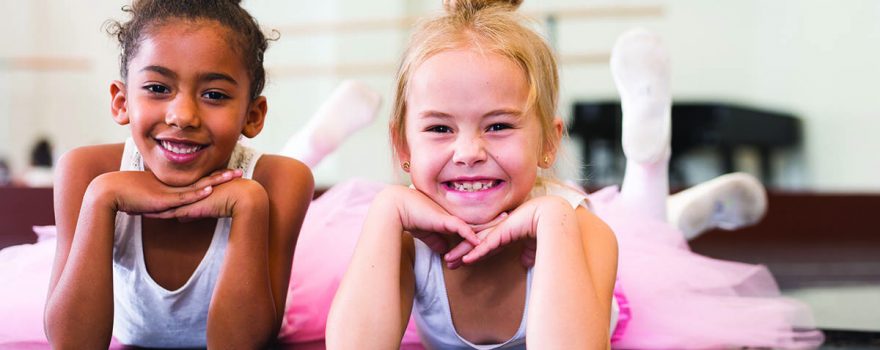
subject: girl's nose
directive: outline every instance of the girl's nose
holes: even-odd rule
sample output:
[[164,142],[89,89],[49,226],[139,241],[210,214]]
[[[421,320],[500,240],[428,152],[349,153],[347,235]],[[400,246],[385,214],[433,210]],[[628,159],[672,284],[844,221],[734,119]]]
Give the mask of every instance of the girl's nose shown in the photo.
[[166,124],[182,129],[191,128],[196,128],[200,127],[200,119],[198,113],[198,107],[197,103],[194,99],[179,93],[169,106],[169,110],[167,111],[165,120]]
[[453,162],[458,165],[473,166],[480,163],[485,162],[487,155],[484,142],[480,137],[459,137],[454,146]]

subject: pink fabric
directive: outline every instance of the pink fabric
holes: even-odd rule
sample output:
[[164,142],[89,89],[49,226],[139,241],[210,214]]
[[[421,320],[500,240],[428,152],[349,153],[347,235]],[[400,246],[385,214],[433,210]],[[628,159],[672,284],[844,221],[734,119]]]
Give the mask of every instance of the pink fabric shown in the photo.
[[[281,342],[288,343],[310,342],[324,338],[326,323],[330,305],[344,273],[350,261],[370,204],[377,193],[384,188],[384,184],[359,180],[351,180],[334,186],[311,204],[302,227],[295,252],[286,312],[279,338]],[[401,345],[411,348],[420,348],[420,343],[413,320],[411,318]]]
[[618,319],[610,339],[611,343],[616,343],[626,334],[626,330],[630,320],[632,318],[632,314],[629,302],[623,289],[621,284],[618,279],[615,284],[613,292],[618,304],[619,310]]
[[[619,202],[617,188],[611,187],[590,195],[590,202],[596,214],[611,226],[618,238],[620,254],[618,279],[626,295],[617,294],[622,306],[627,305],[630,313],[622,312],[613,343],[614,348],[705,348],[738,347],[805,348],[819,346],[823,335],[816,330],[809,309],[800,303],[780,296],[777,286],[766,267],[712,259],[691,252],[680,232],[666,223],[636,217]],[[279,337],[285,343],[309,343],[321,348],[328,310],[340,280],[349,262],[369,204],[384,185],[365,181],[351,181],[337,185],[313,203],[306,217],[296,250],[285,318]],[[0,252],[0,304],[0,315],[16,315],[0,318],[0,343],[17,342],[45,342],[42,329],[42,313],[56,240],[49,238],[36,243],[6,248]],[[421,349],[415,328],[411,320],[401,348]],[[48,237],[52,232],[43,230],[42,234]]]
[[55,248],[55,239],[46,239],[34,244],[26,244],[8,247],[0,251],[0,309],[0,343],[7,342],[46,342],[42,320],[44,306]]
[[[43,314],[56,244],[56,230],[54,226],[34,226],[33,229],[38,238],[38,243],[13,246],[0,250],[0,311],[0,315],[12,317],[0,317],[0,349],[48,349],[48,343],[43,330]],[[114,337],[111,341],[111,347],[121,347]]]
[[751,347],[787,348],[816,348],[823,340],[822,333],[816,330],[809,308],[794,300],[782,297],[773,278],[766,267],[713,259],[691,252],[681,232],[664,222],[637,217],[619,201],[617,187],[609,187],[589,196],[592,208],[615,232],[619,246],[619,280],[626,289],[626,298],[632,314],[624,332],[612,345],[617,348],[664,349]]

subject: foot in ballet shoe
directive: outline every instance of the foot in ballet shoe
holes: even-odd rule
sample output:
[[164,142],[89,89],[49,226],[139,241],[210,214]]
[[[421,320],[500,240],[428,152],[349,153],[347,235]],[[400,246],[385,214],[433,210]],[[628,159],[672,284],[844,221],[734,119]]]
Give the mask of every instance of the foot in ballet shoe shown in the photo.
[[668,216],[669,222],[680,229],[688,240],[695,238],[705,231],[716,228],[727,230],[733,230],[754,224],[760,221],[767,209],[767,194],[761,182],[753,176],[745,173],[734,173],[723,175],[680,192],[670,197],[668,201]]
[[620,36],[613,47],[611,55],[611,69],[615,84],[620,96],[623,117],[622,124],[622,146],[627,159],[643,163],[652,163],[658,161],[667,161],[670,153],[671,117],[670,63],[667,51],[660,37],[643,29],[633,29]]
[[381,102],[381,95],[360,81],[348,80],[341,83],[321,106],[304,127],[290,138],[282,150],[280,154],[300,160],[311,168],[315,167],[324,157],[332,152],[352,134],[368,125],[376,118]]

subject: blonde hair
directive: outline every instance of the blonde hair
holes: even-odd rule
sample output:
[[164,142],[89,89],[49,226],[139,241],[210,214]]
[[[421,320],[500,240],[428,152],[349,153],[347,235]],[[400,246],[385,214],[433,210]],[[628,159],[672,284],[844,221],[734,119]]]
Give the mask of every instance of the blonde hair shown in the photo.
[[408,147],[405,137],[405,118],[407,111],[406,99],[410,80],[415,69],[430,57],[443,51],[465,48],[473,48],[499,54],[515,62],[525,73],[529,87],[528,99],[524,110],[535,112],[539,119],[542,131],[542,151],[555,151],[560,141],[553,124],[556,116],[559,85],[556,60],[547,42],[526,24],[528,19],[514,12],[522,0],[444,0],[445,15],[420,23],[412,35],[398,70],[394,105],[389,126],[394,155],[397,159],[399,151]]

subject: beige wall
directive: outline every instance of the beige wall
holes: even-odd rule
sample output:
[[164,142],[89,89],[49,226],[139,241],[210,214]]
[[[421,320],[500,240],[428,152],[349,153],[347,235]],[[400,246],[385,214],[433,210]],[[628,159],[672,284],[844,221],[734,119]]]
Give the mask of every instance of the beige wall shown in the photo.
[[[804,118],[805,150],[777,159],[776,168],[784,177],[783,187],[838,191],[880,191],[880,158],[870,151],[880,149],[880,119],[877,110],[876,84],[880,76],[880,1],[760,0],[724,1],[685,0],[627,1],[526,0],[522,11],[539,11],[599,5],[662,5],[666,13],[661,17],[576,19],[560,21],[557,34],[559,54],[607,53],[617,35],[632,26],[644,26],[665,36],[673,61],[673,90],[676,100],[726,101],[792,112]],[[17,169],[24,167],[28,148],[38,134],[51,136],[58,152],[89,143],[118,141],[126,136],[126,129],[115,125],[108,115],[108,82],[118,76],[116,43],[100,30],[106,18],[122,18],[119,1],[0,0],[0,97],[0,157],[10,158]],[[270,111],[265,132],[250,143],[266,152],[278,151],[292,133],[303,124],[338,82],[345,78],[362,79],[386,96],[378,123],[357,134],[315,171],[318,184],[330,185],[355,175],[388,182],[393,180],[385,129],[392,82],[391,71],[345,75],[304,75],[290,72],[294,67],[376,63],[394,66],[408,32],[384,30],[299,35],[286,29],[315,22],[384,18],[422,14],[439,9],[439,0],[341,0],[319,1],[245,0],[245,4],[266,28],[281,28],[282,36],[266,54],[270,77],[265,93],[269,99]],[[615,94],[607,64],[563,64],[561,113],[569,114],[571,102],[578,99],[614,98]],[[70,58],[87,62],[87,68],[49,71],[9,67],[11,58],[35,56]],[[711,177],[711,167],[697,156],[691,166],[696,176]],[[755,163],[748,153],[741,155],[744,164]],[[570,166],[563,173],[574,173]]]

